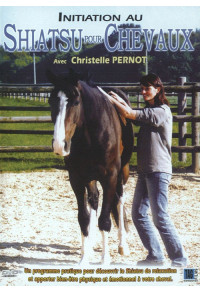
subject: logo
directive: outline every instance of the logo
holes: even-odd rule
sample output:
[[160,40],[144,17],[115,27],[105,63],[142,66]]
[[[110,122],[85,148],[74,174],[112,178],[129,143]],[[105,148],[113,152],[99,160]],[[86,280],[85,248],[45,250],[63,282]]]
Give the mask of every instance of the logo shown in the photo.
[[190,282],[195,281],[199,280],[198,279],[198,269],[194,269],[188,268],[190,269],[184,269],[183,273],[184,271],[183,277],[184,275],[184,281],[192,281]]
[[19,271],[15,270],[2,270],[2,277],[16,277],[17,276]]

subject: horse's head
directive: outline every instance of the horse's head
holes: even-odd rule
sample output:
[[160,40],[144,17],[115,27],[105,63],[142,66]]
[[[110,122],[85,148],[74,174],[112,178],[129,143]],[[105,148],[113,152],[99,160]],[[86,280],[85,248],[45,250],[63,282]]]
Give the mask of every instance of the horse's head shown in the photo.
[[51,112],[52,120],[54,124],[54,134],[52,144],[53,149],[54,153],[58,154],[62,156],[68,156],[70,153],[71,144],[71,140],[75,132],[76,127],[81,125],[82,121],[82,102],[80,90],[80,86],[78,82],[78,77],[75,73],[71,72],[66,76],[62,76],[58,77],[48,71],[47,75],[50,82],[54,84],[54,88],[51,94],[49,101],[51,108]]

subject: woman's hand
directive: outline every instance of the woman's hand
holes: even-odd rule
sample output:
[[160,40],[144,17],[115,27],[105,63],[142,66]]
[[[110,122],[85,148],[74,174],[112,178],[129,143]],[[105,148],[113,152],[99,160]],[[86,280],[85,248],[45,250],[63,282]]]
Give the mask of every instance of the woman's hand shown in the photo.
[[136,116],[136,111],[131,109],[131,107],[119,96],[114,92],[112,91],[109,92],[109,94],[104,91],[104,90],[99,87],[98,88],[109,100],[113,105],[115,105],[120,114],[124,117],[127,118],[134,120],[135,120]]
[[133,119],[133,121],[136,117],[136,111],[132,110],[130,106],[118,95],[115,92],[111,91],[110,90],[109,94],[112,100],[112,102],[117,108],[117,109],[120,113],[120,114],[126,118]]
[[111,90],[108,94],[113,98],[122,104],[126,106],[127,104],[121,97],[114,92],[112,91]]

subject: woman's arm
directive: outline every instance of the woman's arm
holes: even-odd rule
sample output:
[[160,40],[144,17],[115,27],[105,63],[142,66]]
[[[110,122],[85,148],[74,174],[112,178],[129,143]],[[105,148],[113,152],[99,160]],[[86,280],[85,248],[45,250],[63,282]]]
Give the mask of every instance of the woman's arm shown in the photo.
[[126,118],[134,120],[136,119],[136,111],[131,109],[129,105],[119,96],[114,92],[112,91],[110,92],[109,93],[109,97],[108,97],[111,103],[115,105],[120,114]]

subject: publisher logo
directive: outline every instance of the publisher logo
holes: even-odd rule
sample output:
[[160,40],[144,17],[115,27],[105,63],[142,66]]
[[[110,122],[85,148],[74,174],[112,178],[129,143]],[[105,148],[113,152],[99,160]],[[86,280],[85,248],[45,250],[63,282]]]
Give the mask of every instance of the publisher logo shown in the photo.
[[18,275],[18,271],[16,270],[2,270],[2,277],[16,277]]
[[198,279],[198,269],[184,269],[184,276],[183,274],[184,278],[184,281],[197,281]]

